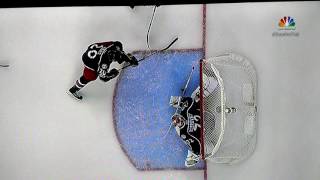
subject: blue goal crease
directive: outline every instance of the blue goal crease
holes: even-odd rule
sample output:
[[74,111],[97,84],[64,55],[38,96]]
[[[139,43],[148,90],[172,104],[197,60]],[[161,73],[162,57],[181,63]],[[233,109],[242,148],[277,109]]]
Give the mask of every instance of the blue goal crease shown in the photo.
[[[137,169],[142,170],[179,169],[186,169],[184,163],[187,153],[187,147],[177,135],[174,128],[171,129],[166,137],[164,137],[170,126],[172,113],[176,110],[169,106],[169,102],[170,96],[177,96],[181,95],[181,88],[184,87],[193,65],[195,65],[195,69],[192,76],[185,95],[190,96],[193,91],[199,84],[199,61],[203,55],[203,51],[198,51],[187,51],[181,52],[177,51],[160,53],[152,56],[139,64],[139,66],[132,68],[127,68],[119,78],[114,101],[114,115],[115,129],[121,144],[131,161]],[[201,161],[192,169],[203,169],[205,164]],[[142,57],[142,53],[135,55],[138,59]]]

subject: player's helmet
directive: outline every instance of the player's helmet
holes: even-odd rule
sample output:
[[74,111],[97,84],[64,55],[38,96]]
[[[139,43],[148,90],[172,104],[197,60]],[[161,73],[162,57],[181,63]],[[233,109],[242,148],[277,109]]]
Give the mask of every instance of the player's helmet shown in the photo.
[[115,50],[119,51],[123,51],[123,47],[121,42],[117,41],[116,41],[114,42],[113,42],[115,49]]
[[113,62],[114,61],[120,61],[118,60],[122,59],[121,54],[119,51],[115,50],[109,50],[107,53],[109,61]]

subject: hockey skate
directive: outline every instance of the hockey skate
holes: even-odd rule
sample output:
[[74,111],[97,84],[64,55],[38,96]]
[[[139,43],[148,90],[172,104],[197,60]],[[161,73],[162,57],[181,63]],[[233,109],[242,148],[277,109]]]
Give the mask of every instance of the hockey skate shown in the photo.
[[200,158],[201,157],[197,155],[188,150],[188,155],[185,161],[185,166],[187,167],[191,167],[195,165],[199,162]]
[[77,100],[82,100],[83,97],[80,95],[79,95],[77,91],[73,92],[72,92],[71,88],[70,91],[69,89],[67,93],[72,97]]

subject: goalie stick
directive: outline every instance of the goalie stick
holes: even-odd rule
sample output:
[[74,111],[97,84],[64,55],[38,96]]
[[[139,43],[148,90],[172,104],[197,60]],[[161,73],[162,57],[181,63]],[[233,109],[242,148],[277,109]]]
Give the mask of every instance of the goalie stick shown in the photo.
[[182,93],[182,96],[184,96],[186,92],[186,90],[188,86],[192,76],[194,70],[194,66],[192,66],[192,69],[190,73],[184,88],[181,89]]
[[[166,47],[164,49],[158,50],[145,56],[138,60],[138,62],[140,62],[157,53],[159,53],[165,51],[171,47],[178,39],[178,37],[176,38]],[[125,66],[120,69],[121,70],[123,70],[133,65],[131,64],[129,64]]]
[[9,65],[0,65],[0,67],[9,67]]

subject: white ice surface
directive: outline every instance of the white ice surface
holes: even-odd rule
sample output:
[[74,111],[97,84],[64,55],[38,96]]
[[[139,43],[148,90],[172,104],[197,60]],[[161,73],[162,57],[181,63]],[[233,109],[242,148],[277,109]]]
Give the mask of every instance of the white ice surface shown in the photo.
[[[81,56],[87,45],[96,41],[121,40],[126,51],[146,49],[146,32],[153,7],[136,7],[135,11],[127,7],[71,7],[67,8],[36,8],[0,9],[0,62],[9,61],[12,67],[0,70],[0,180],[36,180],[51,179],[68,180],[72,179],[83,180],[103,179],[112,180],[189,180],[203,179],[203,171],[162,171],[140,172],[134,169],[121,149],[115,135],[112,119],[112,99],[115,80],[106,85],[99,81],[89,84],[83,91],[86,99],[80,103],[67,96],[65,92],[81,74],[82,67]],[[238,52],[253,61],[258,73],[258,144],[255,152],[247,161],[235,166],[227,166],[208,164],[208,180],[236,180],[240,179],[265,180],[274,179],[281,180],[320,179],[320,146],[319,98],[320,86],[318,82],[320,65],[318,54],[320,46],[320,26],[318,22],[320,17],[320,2],[297,2],[293,3],[212,4],[207,6],[207,57],[228,51]],[[187,48],[200,48],[202,44],[202,5],[190,5],[186,6],[159,6],[150,37],[151,48],[155,49],[163,47],[177,35],[180,39],[173,47],[174,49]],[[277,23],[282,16],[291,16],[295,18],[300,37],[271,37],[272,33],[277,30]]]
[[[165,171],[139,172],[130,164],[128,159],[122,151],[114,131],[112,115],[112,104],[113,92],[116,80],[103,84],[100,80],[90,84],[83,89],[84,101],[78,102],[68,96],[66,92],[80,76],[82,72],[82,54],[90,43],[112,40],[120,40],[124,45],[125,51],[142,50],[146,49],[146,32],[153,7],[136,7],[135,11],[127,7],[72,7],[68,8],[36,8],[0,9],[0,62],[10,62],[11,68],[0,70],[0,180],[7,180],[65,180],[95,180],[99,179],[114,180],[163,180],[198,179],[203,177],[203,171]],[[173,6],[158,8],[150,38],[151,48],[162,48],[178,34],[180,40],[171,48],[201,48],[201,25],[202,5],[194,6],[189,5],[179,9]],[[186,23],[193,19],[194,24]]]
[[[258,136],[256,149],[253,155],[246,161],[234,166],[208,164],[208,180],[320,180],[320,139],[320,113],[319,109],[320,101],[320,85],[319,81],[320,71],[319,51],[320,47],[320,26],[319,22],[320,14],[320,2],[296,2],[272,3],[219,4],[207,6],[207,56],[212,56],[229,51],[240,53],[250,59],[256,68],[258,79]],[[292,16],[296,22],[296,32],[300,33],[299,37],[272,37],[272,33],[277,31],[279,19],[285,16]]]

